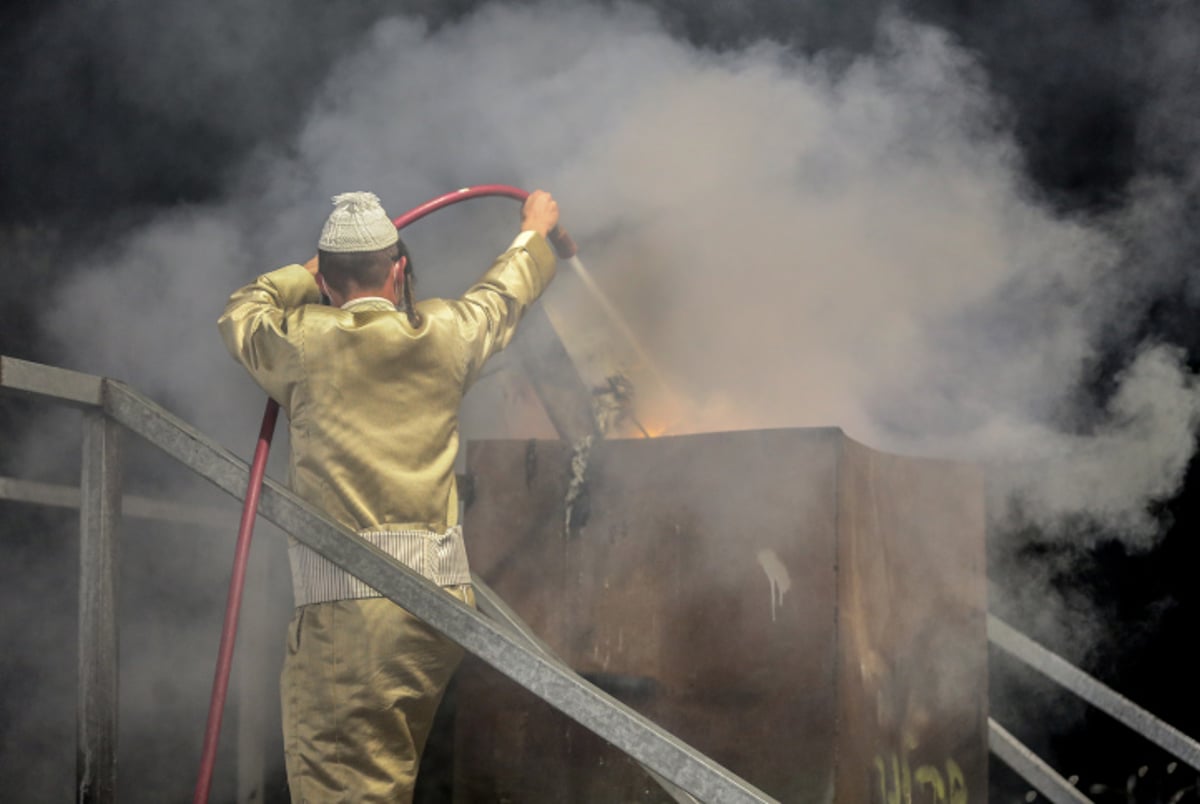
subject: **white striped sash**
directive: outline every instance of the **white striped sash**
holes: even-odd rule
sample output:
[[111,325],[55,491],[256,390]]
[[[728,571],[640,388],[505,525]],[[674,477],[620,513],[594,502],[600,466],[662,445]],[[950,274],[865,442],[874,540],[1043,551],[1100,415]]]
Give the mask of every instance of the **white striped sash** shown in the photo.
[[[358,535],[441,587],[472,583],[461,527],[456,526],[441,534],[425,530],[378,528],[360,531]],[[299,606],[336,600],[381,597],[377,591],[294,539],[290,539],[289,556],[292,572],[295,606]]]

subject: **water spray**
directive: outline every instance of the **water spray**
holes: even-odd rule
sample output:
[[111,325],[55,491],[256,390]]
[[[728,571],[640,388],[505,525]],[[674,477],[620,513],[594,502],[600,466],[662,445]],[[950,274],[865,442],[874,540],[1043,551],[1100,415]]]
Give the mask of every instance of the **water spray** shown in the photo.
[[573,255],[565,260],[571,267],[610,321],[617,329],[632,348],[644,367],[664,391],[670,392],[671,390],[662,372],[641,344],[639,340],[617,308],[598,285],[577,255]]
[[[211,697],[200,768],[193,798],[193,804],[206,804],[210,792],[218,740],[228,688],[242,595],[259,498],[279,409],[279,404],[270,398],[267,403],[250,471],[236,546],[230,585]],[[494,196],[510,198],[524,203],[530,192],[512,186],[491,184],[464,188],[442,195],[414,208],[393,221],[397,229],[401,229],[444,207],[474,198]],[[575,243],[561,227],[557,226],[547,235],[559,258],[577,263]]]

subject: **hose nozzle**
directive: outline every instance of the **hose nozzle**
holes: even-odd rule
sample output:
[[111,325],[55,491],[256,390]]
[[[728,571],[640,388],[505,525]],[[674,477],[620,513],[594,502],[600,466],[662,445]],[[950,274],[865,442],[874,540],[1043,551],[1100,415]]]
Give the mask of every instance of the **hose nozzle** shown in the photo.
[[578,249],[576,243],[564,229],[556,225],[548,234],[548,239],[551,243],[558,257],[565,260],[576,256]]

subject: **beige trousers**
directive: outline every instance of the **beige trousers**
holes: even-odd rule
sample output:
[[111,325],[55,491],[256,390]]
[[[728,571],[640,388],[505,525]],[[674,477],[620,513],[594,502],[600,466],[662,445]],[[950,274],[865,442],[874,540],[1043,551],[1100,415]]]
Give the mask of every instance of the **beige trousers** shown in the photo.
[[[463,656],[463,649],[384,597],[313,604],[296,609],[290,622],[281,685],[285,761],[292,802],[310,804],[376,802],[410,802],[422,751],[447,683]],[[471,585],[449,587],[445,590],[472,606],[476,605]]]

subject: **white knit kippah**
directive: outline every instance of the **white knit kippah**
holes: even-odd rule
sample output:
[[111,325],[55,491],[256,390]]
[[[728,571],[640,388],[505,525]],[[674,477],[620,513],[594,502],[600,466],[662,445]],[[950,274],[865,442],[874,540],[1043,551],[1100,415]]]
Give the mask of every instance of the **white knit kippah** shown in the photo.
[[319,250],[336,253],[376,251],[394,244],[399,240],[396,228],[382,207],[378,197],[374,193],[361,191],[340,194],[333,197],[334,210],[329,216],[323,228],[318,245]]

